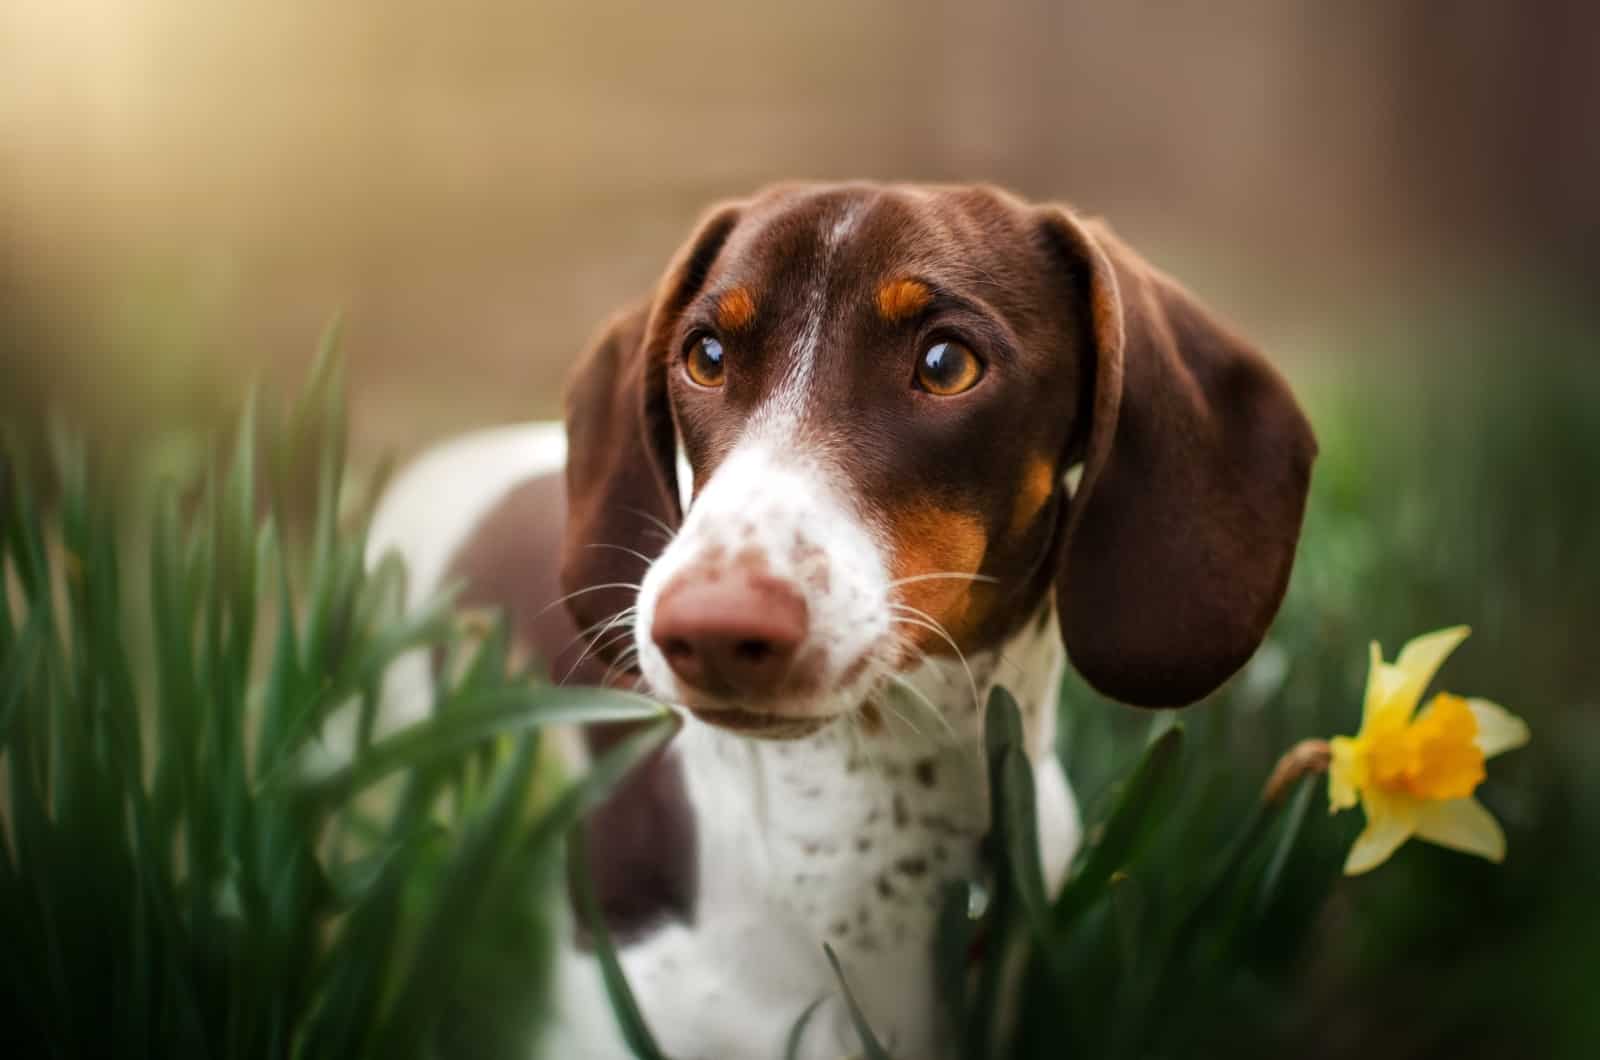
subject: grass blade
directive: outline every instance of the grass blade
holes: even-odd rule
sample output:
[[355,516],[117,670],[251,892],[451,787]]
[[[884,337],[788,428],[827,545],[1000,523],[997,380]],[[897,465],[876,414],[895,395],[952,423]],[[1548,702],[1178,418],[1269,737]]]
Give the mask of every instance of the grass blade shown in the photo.
[[631,693],[595,688],[523,687],[509,686],[486,691],[372,744],[366,753],[353,761],[327,752],[325,748],[313,747],[267,781],[267,785],[292,790],[308,804],[324,804],[344,800],[403,768],[421,768],[455,756],[493,737],[552,725],[662,718],[665,709],[653,701]]
[[1055,904],[1054,917],[1057,928],[1066,928],[1103,892],[1113,872],[1131,860],[1150,831],[1157,811],[1175,788],[1183,741],[1182,727],[1174,725],[1163,732],[1148,748],[1106,822],[1099,841],[1089,847]]
[[482,896],[493,888],[495,878],[509,854],[503,842],[523,804],[533,772],[539,733],[523,734],[508,762],[496,771],[481,812],[465,826],[458,853],[436,887],[405,977],[390,1006],[391,1015],[375,1053],[379,1056],[399,1056],[419,1042],[430,1040],[461,958],[459,940],[470,936]]
[[798,1060],[800,1047],[803,1043],[805,1032],[812,1018],[820,1007],[826,1002],[827,998],[825,995],[810,1002],[795,1021],[786,1040],[783,1056],[785,1060]]
[[823,943],[824,951],[838,981],[853,1025],[861,1041],[865,1060],[891,1060],[890,1055],[879,1041],[870,1027],[853,994],[838,958],[831,945]]
[[612,939],[600,910],[591,875],[587,870],[588,863],[584,829],[577,825],[568,834],[567,857],[575,878],[580,918],[590,935],[603,980],[624,1040],[637,1060],[667,1060],[651,1034],[625,977]]
[[985,740],[991,772],[992,828],[1002,857],[1007,860],[1009,877],[1033,926],[1042,934],[1048,929],[1049,909],[1038,843],[1038,828],[1034,776],[1027,755],[1018,703],[1006,689],[996,685],[990,696],[985,719]]
[[680,723],[675,715],[666,714],[640,730],[627,736],[595,760],[583,776],[568,786],[544,812],[527,837],[524,846],[527,856],[535,856],[558,837],[565,835],[578,820],[602,803],[640,763],[667,743],[677,733]]
[[1288,803],[1283,826],[1263,873],[1256,899],[1256,910],[1258,917],[1267,910],[1275,896],[1285,868],[1298,839],[1306,818],[1320,778],[1308,775],[1298,782],[1298,789]]

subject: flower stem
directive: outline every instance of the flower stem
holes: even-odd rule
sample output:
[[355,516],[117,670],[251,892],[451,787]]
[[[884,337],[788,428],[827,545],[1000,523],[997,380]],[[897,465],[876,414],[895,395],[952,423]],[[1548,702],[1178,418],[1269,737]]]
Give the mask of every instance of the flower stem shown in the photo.
[[1279,803],[1296,782],[1306,775],[1327,773],[1331,760],[1331,750],[1327,741],[1318,739],[1306,739],[1291,747],[1279,760],[1263,788],[1262,802],[1270,807]]

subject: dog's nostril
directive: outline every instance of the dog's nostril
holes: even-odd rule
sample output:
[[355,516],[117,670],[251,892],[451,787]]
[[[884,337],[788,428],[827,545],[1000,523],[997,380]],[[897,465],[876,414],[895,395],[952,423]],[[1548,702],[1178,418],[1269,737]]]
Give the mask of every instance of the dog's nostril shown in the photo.
[[694,654],[694,650],[687,640],[680,638],[669,638],[661,646],[663,653],[672,658],[689,658]]
[[773,647],[769,641],[755,639],[745,639],[737,642],[735,646],[735,654],[740,658],[749,662],[761,662],[773,653]]

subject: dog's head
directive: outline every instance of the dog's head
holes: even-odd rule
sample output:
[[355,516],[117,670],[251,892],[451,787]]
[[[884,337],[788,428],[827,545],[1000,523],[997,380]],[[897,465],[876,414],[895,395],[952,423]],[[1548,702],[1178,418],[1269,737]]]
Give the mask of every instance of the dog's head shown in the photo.
[[1261,357],[1102,227],[1055,206],[1030,206],[994,189],[846,185],[780,187],[712,211],[677,256],[650,302],[616,317],[577,366],[567,398],[569,514],[561,570],[574,614],[591,636],[632,625],[636,664],[650,687],[715,723],[770,735],[802,733],[857,707],[889,676],[934,655],[994,647],[1034,615],[1053,588],[1062,637],[1073,665],[1102,693],[1134,705],[1181,706],[1210,692],[1249,659],[1279,605],[1292,564],[1316,444],[1285,383]]

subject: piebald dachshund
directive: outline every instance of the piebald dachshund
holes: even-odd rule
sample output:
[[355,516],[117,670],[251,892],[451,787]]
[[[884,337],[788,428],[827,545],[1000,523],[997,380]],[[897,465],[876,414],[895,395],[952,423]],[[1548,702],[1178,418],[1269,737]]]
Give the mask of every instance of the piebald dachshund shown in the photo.
[[[591,869],[646,1021],[676,1060],[777,1057],[798,1015],[820,997],[800,1055],[832,1058],[859,1048],[821,944],[834,947],[870,1024],[895,1054],[913,1060],[947,1055],[930,949],[942,886],[976,876],[989,816],[981,734],[987,691],[1004,683],[1018,699],[1037,780],[1041,847],[1051,885],[1060,881],[1079,839],[1078,813],[1053,748],[1058,688],[1066,661],[1105,696],[1136,706],[1178,707],[1211,693],[1253,654],[1283,597],[1299,533],[1316,443],[1283,378],[1257,353],[1098,222],[988,188],[860,184],[779,186],[708,212],[648,298],[617,314],[573,365],[562,425],[517,426],[474,435],[430,451],[397,480],[374,519],[372,553],[398,549],[409,562],[413,601],[450,579],[466,579],[466,604],[504,608],[527,649],[547,661],[554,679],[638,687],[681,710],[682,732],[588,823]],[[538,1053],[559,1059],[626,1056],[592,958],[576,935],[560,951],[553,1024]],[[426,674],[391,681],[402,717]]]

